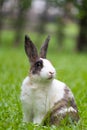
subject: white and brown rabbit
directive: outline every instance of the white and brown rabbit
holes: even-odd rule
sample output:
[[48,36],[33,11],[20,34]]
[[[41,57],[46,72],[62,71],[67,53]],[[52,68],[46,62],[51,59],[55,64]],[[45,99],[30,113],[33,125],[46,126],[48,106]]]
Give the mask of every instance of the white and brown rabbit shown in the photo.
[[43,125],[59,125],[62,121],[64,119],[67,117],[71,120],[76,122],[80,119],[79,118],[77,107],[75,102],[74,97],[71,91],[66,85],[66,84],[56,79],[55,78],[56,73],[55,69],[49,60],[46,59],[46,55],[48,46],[48,43],[50,39],[49,36],[47,38],[41,48],[39,56],[35,46],[28,36],[25,36],[25,51],[29,59],[31,67],[30,70],[29,76],[27,76],[24,80],[22,84],[21,91],[21,98],[23,109],[24,122],[31,122],[40,124],[41,123]]

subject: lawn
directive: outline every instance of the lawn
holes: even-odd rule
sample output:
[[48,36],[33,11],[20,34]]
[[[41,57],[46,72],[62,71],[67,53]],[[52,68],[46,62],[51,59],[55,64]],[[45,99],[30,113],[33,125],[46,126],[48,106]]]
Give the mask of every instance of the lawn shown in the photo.
[[32,124],[33,123],[27,124],[22,122],[22,109],[20,99],[20,92],[21,84],[23,80],[28,74],[29,65],[28,60],[23,49],[23,47],[21,48],[16,49],[14,48],[6,48],[2,47],[1,49],[0,47],[0,130],[87,130],[87,54],[70,53],[62,52],[57,52],[56,50],[52,50],[55,51],[52,53],[52,51],[49,47],[48,55],[48,59],[50,59],[55,67],[57,72],[56,78],[66,83],[71,89],[75,96],[75,97],[79,111],[80,119],[79,123],[75,126],[74,125],[68,126],[64,126],[66,125],[56,128],[55,126],[49,127],[44,127]]

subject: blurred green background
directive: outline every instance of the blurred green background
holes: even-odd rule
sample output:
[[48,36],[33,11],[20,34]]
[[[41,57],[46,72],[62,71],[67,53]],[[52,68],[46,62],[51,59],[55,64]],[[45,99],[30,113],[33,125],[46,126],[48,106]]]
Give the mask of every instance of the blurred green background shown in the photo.
[[[85,0],[0,0],[0,130],[28,130],[64,130],[87,130],[87,1]],[[28,75],[29,69],[29,64],[24,49],[24,40],[25,34],[28,34],[34,43],[37,47],[39,49],[41,45],[44,41],[47,36],[48,35],[52,36],[51,37],[47,56],[49,60],[51,60],[56,69],[57,73],[56,78],[64,82],[69,86],[73,93],[74,93],[78,108],[80,117],[79,123],[75,127],[73,124],[70,126],[66,126],[56,127],[44,127],[32,124],[33,123],[27,124],[22,122],[22,109],[21,105],[20,98],[21,85],[24,78]]]
[[69,51],[77,51],[82,52],[87,51],[87,1],[85,0],[53,0],[55,1],[49,0],[4,0],[0,0],[0,47],[2,46],[6,47],[10,46],[17,47],[23,44],[24,35],[27,34],[29,34],[38,46],[42,41],[44,39],[44,35],[51,35],[52,39],[54,39],[53,42],[53,46],[54,50],[56,45],[57,49],[61,50],[61,49]]

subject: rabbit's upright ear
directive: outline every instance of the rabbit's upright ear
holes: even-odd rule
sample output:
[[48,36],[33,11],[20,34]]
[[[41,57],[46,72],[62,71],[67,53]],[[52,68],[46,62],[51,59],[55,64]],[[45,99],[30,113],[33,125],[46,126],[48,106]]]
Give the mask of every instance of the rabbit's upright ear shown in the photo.
[[47,51],[48,47],[49,39],[50,41],[50,37],[49,34],[45,41],[42,45],[40,51],[40,57],[42,58],[46,58]]
[[31,64],[31,65],[37,61],[38,57],[37,49],[31,40],[26,34],[25,36],[25,51],[28,57]]

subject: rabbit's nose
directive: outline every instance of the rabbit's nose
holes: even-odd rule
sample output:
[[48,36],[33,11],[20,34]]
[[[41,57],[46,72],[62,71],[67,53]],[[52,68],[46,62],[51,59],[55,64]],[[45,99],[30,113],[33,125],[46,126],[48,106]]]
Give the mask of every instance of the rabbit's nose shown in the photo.
[[54,72],[51,72],[50,70],[49,74],[49,78],[47,79],[51,79],[55,76]]
[[55,73],[53,72],[49,72],[49,74],[53,75]]

